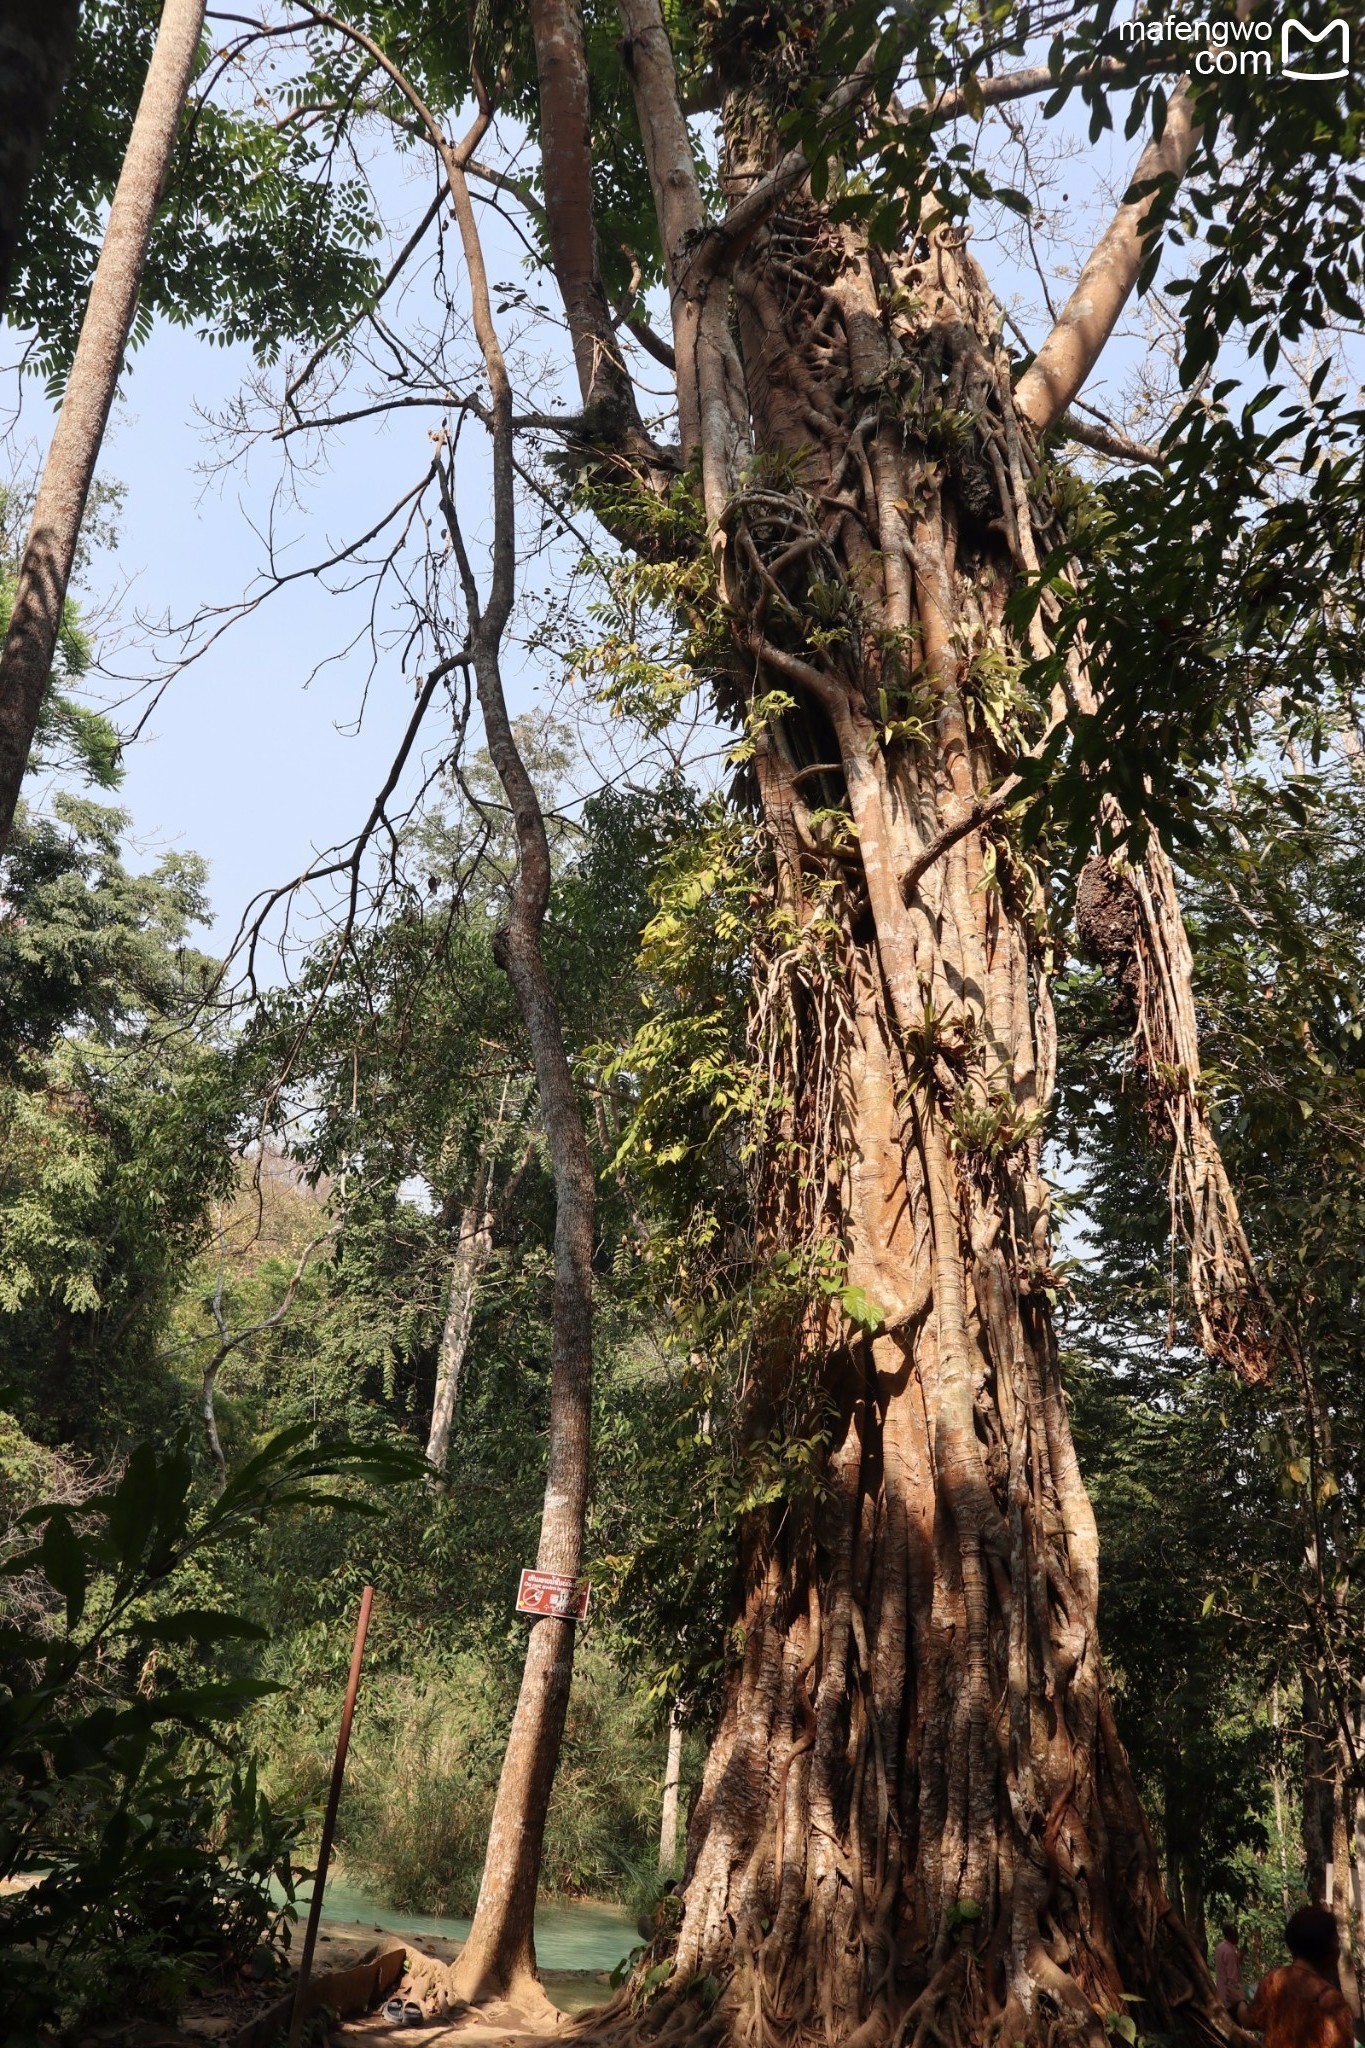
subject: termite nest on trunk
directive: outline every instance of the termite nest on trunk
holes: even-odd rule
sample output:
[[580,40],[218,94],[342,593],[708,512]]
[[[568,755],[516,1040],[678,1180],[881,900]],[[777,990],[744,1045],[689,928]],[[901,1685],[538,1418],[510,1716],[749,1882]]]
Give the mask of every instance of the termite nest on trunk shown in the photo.
[[1131,880],[1107,857],[1096,853],[1085,863],[1076,889],[1075,926],[1081,957],[1102,969],[1114,990],[1111,1014],[1128,1030],[1137,1022],[1142,969],[1139,955],[1141,916],[1139,900]]

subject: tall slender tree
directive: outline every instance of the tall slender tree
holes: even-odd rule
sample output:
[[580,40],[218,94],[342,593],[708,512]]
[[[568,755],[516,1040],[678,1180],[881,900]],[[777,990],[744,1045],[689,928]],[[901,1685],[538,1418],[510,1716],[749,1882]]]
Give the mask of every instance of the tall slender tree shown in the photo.
[[166,0],[151,63],[113,202],[77,348],[36,499],[0,665],[0,848],[6,842],[49,680],[84,515],[131,331],[157,210],[198,56],[204,18],[204,0]]
[[[557,1003],[542,951],[542,932],[551,896],[552,866],[544,815],[508,710],[502,672],[503,641],[517,592],[517,556],[512,384],[495,322],[483,248],[469,187],[470,166],[493,121],[492,101],[476,67],[476,115],[459,143],[450,141],[414,85],[374,39],[310,5],[307,12],[359,43],[397,88],[439,160],[458,230],[469,286],[472,325],[486,382],[492,461],[493,531],[488,589],[481,591],[460,519],[452,456],[440,464],[441,503],[466,611],[466,646],[444,664],[472,669],[489,753],[511,816],[517,863],[493,950],[512,987],[529,1043],[556,1194],[550,1412],[546,1485],[536,1563],[539,1570],[575,1579],[582,1559],[589,1484],[595,1178]],[[505,1753],[473,1924],[457,1965],[455,1983],[462,1996],[474,1998],[535,1989],[534,1910],[547,1814],[570,1697],[575,1622],[549,1615],[532,1621],[518,1699]]]

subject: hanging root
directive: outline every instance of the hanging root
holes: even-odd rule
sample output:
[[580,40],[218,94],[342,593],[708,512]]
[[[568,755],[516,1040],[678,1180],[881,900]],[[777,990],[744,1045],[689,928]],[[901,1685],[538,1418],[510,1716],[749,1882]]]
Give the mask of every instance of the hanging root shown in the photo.
[[1170,1147],[1171,1337],[1173,1341],[1177,1246],[1183,1253],[1189,1297],[1202,1349],[1210,1359],[1229,1366],[1248,1384],[1262,1384],[1274,1369],[1286,1338],[1250,1248],[1214,1129],[1201,1071],[1192,958],[1171,863],[1154,837],[1136,869],[1096,854],[1086,866],[1077,893],[1077,930],[1087,955],[1099,963],[1116,987],[1116,1014],[1133,1024],[1138,1069],[1144,1081],[1154,1128]]

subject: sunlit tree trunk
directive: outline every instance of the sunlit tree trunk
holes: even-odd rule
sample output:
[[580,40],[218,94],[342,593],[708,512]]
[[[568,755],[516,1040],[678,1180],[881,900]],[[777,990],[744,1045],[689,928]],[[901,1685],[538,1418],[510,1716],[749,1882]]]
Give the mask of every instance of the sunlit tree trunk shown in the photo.
[[676,1703],[670,1714],[659,1842],[659,1869],[670,1875],[676,1867],[678,1845],[679,1797],[683,1731],[681,1718]]
[[480,1161],[480,1183],[474,1199],[462,1208],[451,1264],[449,1290],[438,1355],[436,1382],[426,1456],[436,1473],[445,1474],[449,1456],[451,1435],[461,1398],[467,1354],[479,1284],[492,1254],[493,1212],[485,1206],[486,1180],[485,1162]]
[[204,20],[204,0],[165,0],[157,39],[111,209],[73,364],[40,485],[18,578],[10,624],[0,663],[0,849],[6,843],[51,669],[86,504],[130,334],[161,192],[171,160],[184,101],[194,72]]
[[[1287,1919],[1290,1908],[1290,1893],[1286,1830],[1287,1824],[1283,1775],[1283,1742],[1280,1711],[1280,1683],[1277,1675],[1272,1681],[1271,1704],[1271,1723],[1274,1748],[1271,1771],[1275,1816],[1277,1856],[1280,1876],[1280,1892],[1283,1912]],[[1358,1857],[1361,1820],[1358,1806]]]
[[81,0],[0,0],[0,314],[4,311],[14,276],[26,198],[75,53]]
[[[1056,1067],[1043,900],[1007,837],[972,825],[1002,770],[989,729],[1016,657],[1003,608],[1048,513],[1036,449],[1012,402],[994,305],[958,233],[933,222],[904,256],[882,261],[798,200],[755,235],[735,274],[740,341],[760,465],[727,510],[733,574],[759,686],[797,699],[759,734],[758,781],[784,910],[815,939],[791,950],[780,1038],[803,1158],[760,1224],[770,1247],[841,1243],[850,1280],[884,1312],[875,1338],[833,1324],[773,1338],[756,1429],[825,1402],[836,1414],[821,1506],[750,1529],[742,1620],[744,1646],[693,1820],[677,1976],[726,1983],[722,2030],[751,2008],[773,2039],[888,2041],[913,2009],[930,2025],[1013,2040],[1044,2038],[1055,2024],[1098,2041],[1131,1992],[1166,2026],[1202,1989],[1198,1958],[1172,1922],[1102,1677],[1096,1529],[1072,1443],[1052,1324],[1049,1207],[1039,1150]],[[810,646],[828,592],[842,594],[842,632]],[[831,846],[819,810],[847,810],[855,836]],[[732,143],[735,182],[754,174]]]
[[[581,1567],[588,1500],[591,1442],[595,1177],[555,994],[541,951],[553,875],[545,821],[507,707],[501,665],[502,642],[516,593],[516,516],[511,383],[495,325],[483,252],[466,176],[467,165],[492,116],[482,94],[478,115],[460,146],[452,146],[434,126],[430,133],[445,170],[469,281],[472,322],[488,385],[493,469],[493,549],[488,591],[481,594],[460,525],[451,469],[446,471],[443,503],[468,615],[468,644],[489,751],[511,814],[518,859],[504,922],[494,937],[493,955],[508,976],[530,1044],[541,1119],[555,1186],[554,1274],[547,1469],[536,1561],[539,1570],[575,1579]],[[569,1704],[576,1623],[546,1616],[531,1622],[519,1692],[500,1775],[473,1924],[454,1971],[454,1990],[465,1999],[536,1991],[534,1914],[546,1823]]]
[[[657,0],[621,0],[627,55],[670,275],[684,455],[695,453],[736,655],[715,677],[723,710],[750,717],[780,943],[759,941],[755,1044],[779,1083],[784,1117],[754,1216],[757,1256],[839,1246],[849,1283],[879,1310],[875,1335],[826,1307],[759,1331],[743,1424],[748,1432],[828,1430],[819,1492],[748,1519],[734,1636],[741,1644],[691,1823],[672,1994],[642,2031],[677,2040],[849,2044],[1106,2039],[1106,2018],[1144,1997],[1143,2025],[1221,2030],[1205,1966],[1167,1902],[1102,1675],[1096,1528],[1072,1442],[1053,1325],[1050,1208],[1040,1151],[1056,1066],[1046,902],[1037,876],[1001,828],[999,724],[1016,716],[1020,650],[1004,620],[1008,595],[1058,537],[1035,432],[1074,391],[1131,286],[1140,247],[1136,208],[1125,209],[1092,264],[1082,312],[1068,304],[1028,405],[1016,403],[991,294],[957,227],[929,210],[896,254],[875,253],[792,176],[738,51],[722,118],[736,261],[717,269]],[[1162,149],[1187,147],[1189,122],[1175,102]]]

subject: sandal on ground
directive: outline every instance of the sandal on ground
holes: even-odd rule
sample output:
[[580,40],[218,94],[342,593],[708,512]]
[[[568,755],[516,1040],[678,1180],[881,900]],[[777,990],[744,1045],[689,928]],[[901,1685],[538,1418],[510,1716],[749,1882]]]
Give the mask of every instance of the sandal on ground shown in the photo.
[[418,2026],[424,2024],[425,2016],[421,2007],[416,2001],[393,1997],[382,2007],[381,2017],[394,2026]]

